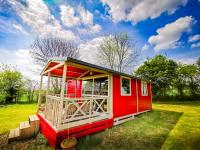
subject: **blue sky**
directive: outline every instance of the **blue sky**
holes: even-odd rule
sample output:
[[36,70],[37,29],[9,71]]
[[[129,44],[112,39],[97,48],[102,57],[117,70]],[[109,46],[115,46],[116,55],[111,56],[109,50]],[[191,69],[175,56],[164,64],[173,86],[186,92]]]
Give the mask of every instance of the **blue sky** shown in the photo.
[[97,63],[95,57],[98,52],[98,45],[106,35],[122,32],[127,32],[131,38],[137,43],[136,48],[141,52],[139,65],[148,57],[152,57],[157,54],[162,54],[179,62],[188,63],[194,63],[200,55],[200,1],[196,0],[170,0],[166,1],[144,0],[126,0],[122,1],[110,0],[91,0],[85,1],[63,0],[0,0],[0,62],[3,63],[15,65],[26,75],[30,74],[30,71],[37,70],[38,66],[33,63],[28,52],[31,45],[36,37],[54,36],[58,36],[67,40],[75,40],[79,46],[81,55],[80,59],[93,63]]

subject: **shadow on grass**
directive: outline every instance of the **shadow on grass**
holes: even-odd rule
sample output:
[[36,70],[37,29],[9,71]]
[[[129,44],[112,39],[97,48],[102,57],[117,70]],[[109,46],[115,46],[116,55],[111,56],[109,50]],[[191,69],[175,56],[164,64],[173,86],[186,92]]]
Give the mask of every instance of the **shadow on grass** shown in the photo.
[[82,150],[94,149],[96,150],[100,149],[109,150],[116,150],[114,149],[123,150],[123,149],[130,150],[134,149],[138,150],[142,150],[146,149],[151,150],[160,149],[162,146],[170,131],[173,129],[182,113],[174,112],[170,111],[156,110],[152,110],[154,111],[148,113],[142,114],[138,116],[133,120],[106,130],[80,139],[78,141],[77,149]]

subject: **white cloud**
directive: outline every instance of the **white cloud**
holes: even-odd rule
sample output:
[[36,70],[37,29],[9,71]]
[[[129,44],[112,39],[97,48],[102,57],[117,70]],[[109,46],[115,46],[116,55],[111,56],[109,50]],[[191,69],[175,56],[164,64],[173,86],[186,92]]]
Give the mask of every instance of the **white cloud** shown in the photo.
[[173,14],[180,6],[184,6],[187,4],[187,0],[162,0],[164,1],[156,0],[157,1],[153,0],[123,0],[119,1],[113,0],[100,0],[102,1],[104,5],[108,5],[110,9],[109,12],[110,13],[112,17],[114,22],[122,21],[125,20],[125,21],[129,20],[133,22],[134,23],[150,18],[152,19],[157,17],[161,15],[163,12],[167,12],[169,14]]
[[33,61],[30,55],[29,54],[29,50],[25,49],[21,49],[13,51],[6,50],[2,50],[1,48],[0,53],[1,53],[0,58],[0,63],[7,64],[7,65],[11,65],[18,68],[18,70],[25,76],[34,79],[38,80],[39,79],[39,75],[41,71],[42,68],[39,66],[33,63]]
[[200,47],[200,42],[196,43],[195,43],[191,45],[191,48],[195,48]]
[[159,51],[165,49],[170,49],[175,48],[178,46],[180,46],[180,42],[178,42],[184,32],[186,32],[190,31],[192,26],[195,22],[195,19],[191,16],[185,16],[187,17],[182,17],[171,23],[165,25],[164,27],[157,29],[157,35],[152,35],[154,36],[149,37],[148,42],[151,44],[156,46],[153,48],[157,51]]
[[195,34],[197,35],[190,36],[188,40],[188,42],[194,42],[200,40],[200,34]]
[[61,17],[61,19],[64,24],[69,27],[77,26],[80,25],[81,21],[81,19],[77,16],[75,16],[75,11],[73,7],[69,6],[62,5],[60,6],[61,12],[60,11]]
[[87,10],[81,6],[78,7],[78,11],[80,15],[80,19],[81,18],[83,24],[88,25],[92,25],[93,23],[93,14],[91,13]]
[[13,24],[12,26],[17,30],[22,33],[26,35],[30,35],[29,34],[21,25],[17,24]]
[[148,50],[149,49],[149,45],[147,44],[146,44],[142,47],[142,51]]
[[197,58],[178,58],[173,60],[175,60],[175,61],[179,63],[179,62],[185,64],[195,64],[197,60]]
[[83,7],[79,5],[76,10],[72,7],[70,6],[62,5],[60,6],[61,10],[60,15],[61,15],[61,19],[63,24],[68,27],[72,27],[76,26],[79,33],[84,34],[91,34],[99,32],[101,30],[101,26],[98,24],[94,24],[93,19],[93,14],[87,10]]
[[98,48],[101,42],[103,41],[104,37],[102,36],[98,37],[97,37],[93,39],[90,41],[88,41],[79,45],[80,53],[80,59],[84,61],[96,64],[99,64],[97,59],[98,53]]
[[26,3],[27,4],[23,4],[19,1],[11,0],[9,2],[16,13],[23,21],[25,23],[30,27],[31,27],[32,31],[33,32],[40,36],[58,36],[62,38],[69,39],[67,40],[77,39],[77,38],[74,34],[74,33],[68,30],[64,30],[61,25],[59,21],[51,14],[46,4],[41,0],[36,0],[38,1],[32,0],[27,0]]
[[95,25],[87,27],[88,28],[79,28],[77,29],[79,33],[84,34],[92,34],[97,33],[101,30],[101,26],[97,24],[95,24]]
[[135,23],[146,19],[149,18],[153,19],[159,16],[164,12],[167,12],[169,14],[173,14],[179,6],[183,6],[186,5],[187,1],[188,0],[162,0],[164,1],[156,0],[144,0],[139,3],[133,8],[132,9],[128,15],[128,17],[127,18]]

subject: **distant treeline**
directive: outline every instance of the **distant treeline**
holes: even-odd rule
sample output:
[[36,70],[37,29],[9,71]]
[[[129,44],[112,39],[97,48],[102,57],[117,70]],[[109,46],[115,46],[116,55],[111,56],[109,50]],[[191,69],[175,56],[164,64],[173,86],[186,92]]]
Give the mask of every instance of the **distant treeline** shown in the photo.
[[156,100],[180,100],[184,101],[189,100],[200,100],[200,57],[198,60],[195,64],[186,64],[178,63],[171,59],[165,58],[167,57],[160,55],[158,55],[154,57],[145,61],[143,65],[138,68],[135,72],[135,76],[136,75],[140,77],[151,81],[152,85],[153,98]]
[[37,81],[24,77],[16,68],[6,65],[0,65],[0,104],[10,103],[29,102],[36,102],[38,98],[38,85],[39,85]]

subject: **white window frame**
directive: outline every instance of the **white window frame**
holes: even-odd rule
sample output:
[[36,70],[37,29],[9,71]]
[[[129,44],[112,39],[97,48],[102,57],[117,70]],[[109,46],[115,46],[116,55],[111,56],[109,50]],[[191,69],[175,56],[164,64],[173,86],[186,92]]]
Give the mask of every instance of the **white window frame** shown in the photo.
[[[120,92],[121,96],[131,96],[132,95],[131,84],[131,78],[126,77],[122,76],[120,76]],[[128,79],[130,84],[129,83],[130,88],[130,92],[131,93],[127,94],[122,93],[122,79]]]
[[[141,95],[144,96],[148,96],[148,83],[145,81],[141,81]],[[146,94],[144,94],[143,90],[143,86],[145,85],[146,89]]]

